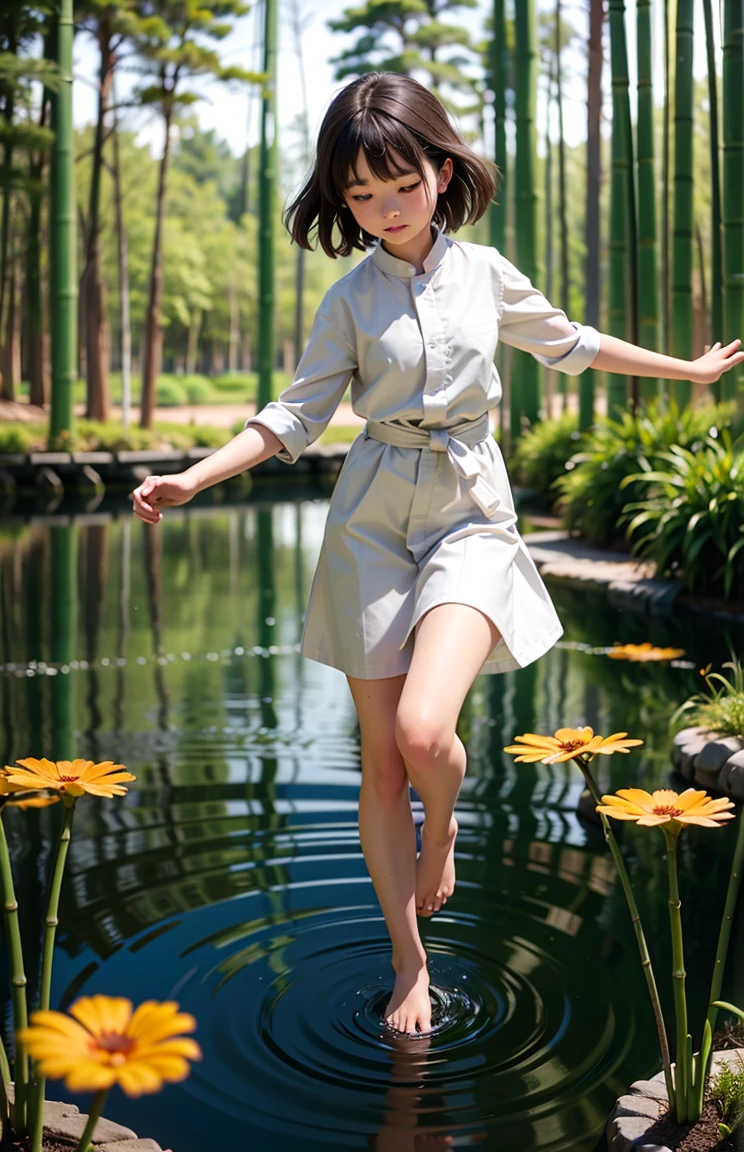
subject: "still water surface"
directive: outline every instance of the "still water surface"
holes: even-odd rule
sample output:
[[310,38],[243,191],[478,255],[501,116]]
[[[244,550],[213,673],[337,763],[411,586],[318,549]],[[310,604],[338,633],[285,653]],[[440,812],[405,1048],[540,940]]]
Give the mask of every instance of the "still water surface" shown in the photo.
[[[0,524],[0,624],[3,758],[80,756],[124,762],[138,778],[123,800],[79,802],[63,898],[52,1001],[61,1006],[90,993],[176,999],[197,1018],[204,1057],[187,1082],[134,1102],[113,1091],[105,1112],[176,1152],[353,1149],[409,1150],[478,1147],[508,1152],[592,1152],[616,1096],[634,1079],[657,1071],[653,1030],[627,912],[599,831],[575,815],[582,777],[572,766],[517,766],[500,750],[519,733],[587,723],[602,733],[626,731],[647,741],[637,754],[602,759],[601,787],[658,786],[668,778],[668,715],[699,683],[699,668],[741,648],[741,635],[715,623],[634,615],[570,592],[554,593],[566,635],[548,655],[524,671],[476,680],[461,717],[470,764],[459,804],[458,888],[445,911],[423,926],[434,986],[435,1027],[428,1039],[395,1038],[380,1025],[393,980],[385,928],[361,855],[355,818],[360,775],[358,730],[344,675],[299,657],[296,648],[327,509],[325,496],[266,499],[259,485],[243,503],[170,512],[157,530],[133,521],[123,506],[82,516],[8,519]],[[683,885],[694,1008],[701,1010],[734,835],[695,829],[686,836]],[[624,838],[664,984],[668,967],[662,836],[627,828]],[[5,814],[30,928],[43,903],[42,877],[60,813],[51,811]],[[686,648],[686,657],[670,668],[608,661],[596,648],[645,639]],[[744,963],[744,933],[737,923],[730,970]],[[742,1000],[744,988],[730,980],[727,995]]]

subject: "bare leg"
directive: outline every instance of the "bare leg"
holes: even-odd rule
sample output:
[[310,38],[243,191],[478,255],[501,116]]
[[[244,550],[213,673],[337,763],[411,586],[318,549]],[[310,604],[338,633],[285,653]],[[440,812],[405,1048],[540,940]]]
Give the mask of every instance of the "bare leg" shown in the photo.
[[457,829],[454,808],[466,769],[466,751],[455,730],[460,710],[471,685],[501,635],[490,620],[478,610],[464,604],[448,603],[430,609],[418,624],[412,661],[399,702],[396,723],[397,743],[404,760],[408,778],[424,803],[425,823],[422,829],[422,847],[417,866],[416,887],[416,907],[419,914],[430,915],[438,910],[455,889],[454,845]]
[[362,780],[359,803],[359,832],[364,858],[390,934],[393,950],[392,961],[396,974],[394,990],[386,1012],[387,1021],[400,1032],[428,1031],[432,1023],[426,955],[419,933],[415,908],[416,841],[409,796],[409,784],[404,764],[395,740],[395,718],[405,676],[377,680],[348,679],[360,722],[361,736]]

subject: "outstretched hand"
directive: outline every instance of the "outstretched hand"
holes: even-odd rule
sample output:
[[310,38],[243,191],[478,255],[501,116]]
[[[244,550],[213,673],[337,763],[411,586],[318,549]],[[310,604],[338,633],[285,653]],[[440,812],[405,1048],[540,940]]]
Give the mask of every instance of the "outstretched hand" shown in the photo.
[[737,351],[741,343],[741,339],[736,339],[724,347],[718,342],[701,356],[692,361],[693,371],[690,378],[698,383],[707,384],[716,382],[723,374],[744,361],[744,351]]
[[167,476],[149,475],[133,493],[133,510],[135,515],[146,523],[155,524],[162,518],[162,509],[187,503],[196,493],[197,487],[193,480],[185,473],[179,473]]

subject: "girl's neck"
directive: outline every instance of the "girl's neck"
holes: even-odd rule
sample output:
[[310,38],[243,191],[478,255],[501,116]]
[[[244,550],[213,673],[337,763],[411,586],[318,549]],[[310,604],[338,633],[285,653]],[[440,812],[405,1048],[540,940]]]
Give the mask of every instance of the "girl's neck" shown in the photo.
[[384,250],[393,256],[414,265],[418,274],[424,272],[424,261],[431,250],[436,238],[433,226],[430,222],[427,227],[423,228],[417,235],[399,245],[389,245],[385,241],[381,241]]

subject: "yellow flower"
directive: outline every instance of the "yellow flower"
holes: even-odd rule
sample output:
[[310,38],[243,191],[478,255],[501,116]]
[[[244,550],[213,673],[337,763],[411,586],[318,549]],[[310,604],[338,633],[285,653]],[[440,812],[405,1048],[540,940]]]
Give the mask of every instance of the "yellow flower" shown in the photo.
[[97,764],[90,760],[78,759],[67,761],[52,762],[46,759],[25,758],[15,762],[22,767],[6,766],[4,772],[9,784],[26,790],[53,789],[72,797],[80,797],[85,793],[108,798],[126,794],[127,789],[121,786],[123,782],[131,782],[137,778],[121,765],[106,761]]
[[635,662],[656,662],[675,659],[684,655],[685,650],[671,647],[662,648],[654,646],[649,642],[645,642],[639,645],[631,644],[617,645],[607,652],[608,657],[615,659],[623,659]]
[[627,753],[629,748],[644,743],[636,739],[626,739],[627,733],[617,733],[605,738],[595,734],[590,726],[579,729],[562,728],[556,731],[554,736],[543,736],[530,733],[515,737],[516,744],[503,748],[505,752],[516,755],[516,762],[541,762],[547,764],[555,763],[577,758],[583,755],[610,754],[617,752]]
[[721,826],[721,822],[733,818],[733,813],[727,810],[735,807],[728,798],[711,799],[706,792],[689,788],[680,794],[668,789],[657,790],[651,794],[641,788],[619,789],[616,794],[603,796],[601,805],[597,805],[597,810],[615,819],[636,821],[641,826],[675,825],[680,831],[682,825],[691,824],[715,828]]
[[31,809],[39,809],[50,806],[59,802],[60,797],[57,795],[28,795],[23,799],[12,801],[7,801],[4,806],[17,808],[23,811]]
[[179,1034],[194,1031],[197,1024],[191,1015],[178,1012],[178,1003],[147,1001],[134,1010],[129,999],[95,995],[77,1000],[70,1008],[70,1015],[50,1010],[33,1012],[30,1026],[17,1033],[31,1055],[38,1062],[41,1075],[53,1079],[63,1079],[71,1092],[100,1092],[118,1083],[126,1094],[132,1097],[159,1091],[165,1081],[176,1082],[186,1078],[190,1071],[189,1060],[201,1060],[201,1052],[195,1040]]

